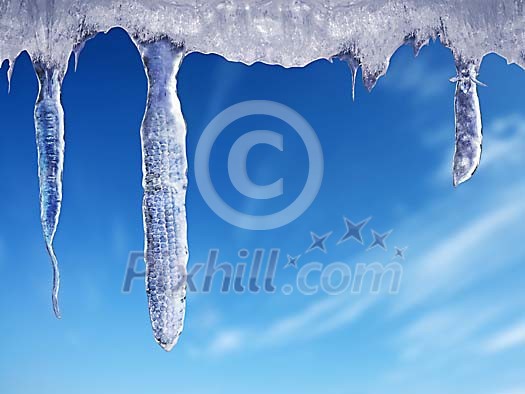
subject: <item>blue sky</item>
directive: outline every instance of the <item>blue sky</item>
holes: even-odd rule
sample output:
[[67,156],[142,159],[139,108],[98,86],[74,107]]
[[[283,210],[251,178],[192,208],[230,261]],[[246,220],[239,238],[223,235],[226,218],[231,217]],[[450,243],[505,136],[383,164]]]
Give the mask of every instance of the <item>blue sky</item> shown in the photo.
[[[88,41],[76,72],[70,68],[63,85],[63,104],[66,115],[66,157],[63,210],[55,244],[62,270],[62,321],[53,318],[50,302],[51,272],[41,233],[38,208],[38,187],[32,111],[38,85],[26,53],[18,59],[8,95],[4,63],[0,89],[0,176],[2,180],[2,208],[0,212],[0,316],[0,392],[110,393],[233,393],[423,393],[525,394],[525,298],[523,294],[525,238],[525,155],[525,72],[494,55],[485,57],[479,78],[489,87],[479,89],[485,136],[482,164],[472,180],[454,190],[450,173],[454,139],[453,84],[447,81],[455,72],[450,52],[435,42],[414,59],[411,48],[403,46],[394,56],[388,73],[370,95],[358,82],[355,103],[351,99],[351,76],[344,62],[319,61],[301,69],[230,63],[215,55],[189,54],[179,73],[179,93],[188,128],[189,184],[187,208],[191,265],[205,261],[210,248],[220,249],[220,261],[239,262],[238,249],[279,248],[282,253],[276,276],[277,287],[294,280],[295,269],[285,267],[285,254],[301,254],[299,266],[315,260],[326,265],[339,260],[348,264],[391,261],[395,246],[408,246],[400,292],[396,295],[380,294],[305,295],[220,293],[217,287],[209,294],[189,293],[185,331],[177,347],[167,355],[152,340],[143,283],[136,280],[129,295],[121,292],[129,251],[142,250],[140,127],[146,95],[146,80],[137,52],[124,32],[117,29]],[[301,217],[284,227],[266,232],[242,230],[222,221],[203,201],[193,175],[193,155],[204,128],[221,110],[245,100],[273,100],[289,106],[302,115],[316,131],[324,152],[325,175],[317,199]],[[273,212],[291,202],[305,182],[307,158],[299,139],[284,123],[263,117],[251,117],[234,123],[215,144],[211,163],[213,180],[222,197],[237,209],[254,214]],[[231,188],[226,171],[227,154],[233,141],[248,130],[269,129],[283,133],[286,149],[282,153],[270,148],[256,147],[247,164],[255,183],[266,184],[283,177],[286,193],[272,202],[250,201]],[[345,230],[343,216],[355,221],[373,217],[364,231],[365,246],[352,241],[336,245]],[[310,233],[334,233],[327,239],[327,252],[304,253],[311,242]],[[388,252],[377,248],[367,252],[372,230],[393,232],[387,240]]]

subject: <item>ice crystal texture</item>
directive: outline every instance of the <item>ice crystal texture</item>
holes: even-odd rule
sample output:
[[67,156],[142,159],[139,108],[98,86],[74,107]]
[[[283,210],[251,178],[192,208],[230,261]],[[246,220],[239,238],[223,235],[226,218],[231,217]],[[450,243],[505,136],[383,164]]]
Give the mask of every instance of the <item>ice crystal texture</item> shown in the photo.
[[35,107],[34,115],[38,156],[39,183],[40,189],[41,222],[46,246],[51,259],[53,270],[53,282],[52,301],[55,314],[60,319],[58,303],[59,277],[58,262],[53,249],[53,241],[57,226],[61,207],[62,193],[62,177],[64,157],[64,113],[60,102],[61,82],[65,72],[65,67],[50,67],[35,61],[34,66],[39,82],[39,91]]
[[138,44],[144,63],[148,79],[148,98],[141,131],[143,158],[143,185],[144,191],[143,210],[145,233],[145,258],[147,267],[146,286],[151,321],[155,339],[165,350],[171,350],[176,343],[183,327],[186,291],[185,285],[186,265],[188,257],[185,202],[187,183],[187,168],[185,144],[186,128],[176,90],[176,77],[183,55],[183,49],[174,45],[166,39],[152,42]]
[[354,82],[358,68],[362,68],[364,85],[371,90],[378,78],[386,72],[390,58],[399,46],[410,43],[416,52],[431,39],[438,39],[452,51],[457,67],[457,75],[451,79],[455,84],[456,150],[453,163],[453,183],[457,185],[469,179],[477,168],[481,154],[482,125],[477,91],[479,66],[485,54],[495,52],[512,62],[524,67],[525,20],[522,0],[212,0],[126,0],[0,0],[0,60],[9,60],[8,78],[19,53],[26,49],[33,60],[40,84],[40,91],[35,107],[35,114],[41,195],[41,213],[44,236],[54,269],[53,303],[58,317],[58,265],[52,246],[60,210],[64,139],[63,114],[60,102],[60,84],[72,51],[77,57],[85,41],[97,33],[119,26],[127,31],[140,49],[148,78],[148,100],[141,132],[143,146],[145,251],[150,315],[155,338],[164,349],[171,350],[182,330],[185,304],[185,289],[183,280],[187,258],[185,203],[186,176],[185,127],[176,92],[176,74],[184,55],[190,52],[216,53],[228,59],[249,64],[258,61],[285,66],[303,66],[317,59],[341,58],[348,63]]

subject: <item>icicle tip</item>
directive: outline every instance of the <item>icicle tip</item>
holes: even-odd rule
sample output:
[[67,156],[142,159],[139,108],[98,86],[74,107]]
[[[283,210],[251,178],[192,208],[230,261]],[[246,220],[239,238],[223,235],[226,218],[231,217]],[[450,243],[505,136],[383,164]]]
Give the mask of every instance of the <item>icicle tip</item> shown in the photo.
[[58,266],[58,261],[55,254],[52,243],[46,241],[46,247],[51,260],[53,272],[53,279],[52,300],[53,310],[55,315],[57,319],[61,319],[61,315],[58,298],[60,283],[60,276]]

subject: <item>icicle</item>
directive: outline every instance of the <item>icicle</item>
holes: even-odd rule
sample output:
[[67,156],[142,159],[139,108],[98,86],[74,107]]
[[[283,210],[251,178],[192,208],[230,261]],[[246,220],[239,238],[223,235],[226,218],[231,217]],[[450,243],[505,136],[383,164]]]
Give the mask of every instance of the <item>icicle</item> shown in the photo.
[[183,328],[185,312],[186,284],[186,267],[188,256],[185,198],[187,185],[187,166],[185,140],[186,128],[176,90],[176,76],[184,54],[183,49],[165,39],[153,42],[138,44],[148,78],[148,92],[146,109],[142,124],[141,133],[143,161],[143,186],[144,190],[143,209],[145,232],[146,287],[150,316],[154,337],[163,349],[170,351],[177,342]]
[[74,70],[76,73],[78,66],[80,54],[84,48],[85,44],[86,41],[82,41],[81,43],[77,45],[73,48],[74,60]]
[[61,93],[61,85],[65,72],[65,67],[49,66],[43,62],[35,61],[34,67],[39,83],[39,91],[35,106],[34,115],[38,156],[38,169],[40,189],[40,198],[41,220],[47,250],[50,257],[53,269],[53,282],[52,299],[55,315],[60,319],[60,313],[58,303],[58,296],[60,279],[57,259],[53,249],[53,241],[57,226],[61,207],[62,195],[62,179],[64,156],[64,114],[60,99]]
[[357,74],[358,70],[361,65],[358,59],[354,56],[350,54],[342,54],[341,56],[340,54],[340,59],[346,62],[351,70],[352,76],[352,100],[355,101],[355,86]]
[[482,147],[482,126],[478,95],[477,94],[477,85],[481,84],[477,79],[478,64],[473,61],[466,61],[459,58],[456,60],[457,76],[450,80],[456,83],[455,102],[455,116],[456,140],[453,167],[453,184],[456,186],[470,179],[476,170],[480,162]]
[[378,79],[385,74],[387,70],[388,64],[387,65],[380,67],[375,66],[374,68],[367,66],[362,65],[363,82],[368,92],[371,92],[377,83]]
[[419,56],[421,49],[429,44],[430,40],[431,39],[427,38],[423,40],[418,40],[413,42],[413,52],[415,57]]
[[417,31],[405,37],[405,43],[406,45],[410,45],[412,47],[414,56],[417,57],[423,47],[429,44],[430,40],[430,38],[426,37],[422,39],[418,37]]
[[14,60],[9,60],[9,63],[7,73],[8,90],[8,94],[10,93],[11,87],[11,82],[15,64],[16,60],[16,59]]
[[79,57],[80,53],[76,51],[74,51],[74,71],[76,72],[78,67]]

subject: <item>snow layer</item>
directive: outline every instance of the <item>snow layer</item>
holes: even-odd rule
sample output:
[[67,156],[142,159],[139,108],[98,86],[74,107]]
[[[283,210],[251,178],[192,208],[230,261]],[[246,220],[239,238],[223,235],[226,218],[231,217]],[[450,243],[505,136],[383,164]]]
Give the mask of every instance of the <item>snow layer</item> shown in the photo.
[[230,60],[251,64],[256,61],[287,66],[302,66],[320,58],[329,58],[342,52],[350,51],[358,58],[369,75],[376,75],[384,71],[391,56],[400,45],[410,39],[417,47],[436,35],[459,56],[469,59],[481,59],[485,53],[496,52],[513,62],[524,65],[523,50],[524,32],[523,0],[313,0],[212,0],[208,1],[170,0],[117,1],[113,0],[0,0],[0,58],[14,60],[21,51],[26,50],[33,56],[52,62],[65,62],[72,49],[94,34],[119,25],[141,41],[148,41],[162,36],[183,44],[187,51],[219,54]]

